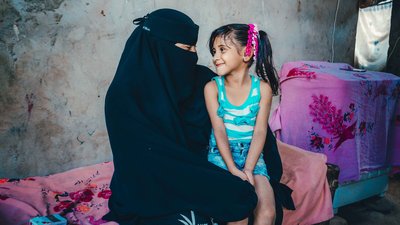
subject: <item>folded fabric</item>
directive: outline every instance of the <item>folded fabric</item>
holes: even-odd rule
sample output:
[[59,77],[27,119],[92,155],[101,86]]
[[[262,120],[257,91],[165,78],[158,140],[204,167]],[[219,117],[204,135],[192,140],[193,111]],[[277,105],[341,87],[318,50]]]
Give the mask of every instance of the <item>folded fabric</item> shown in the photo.
[[281,182],[293,190],[292,196],[296,210],[284,210],[283,224],[292,225],[294,224],[303,225],[315,224],[321,222],[329,220],[333,217],[332,200],[330,191],[326,176],[327,170],[326,162],[327,158],[324,154],[310,152],[291,145],[289,145],[277,140],[277,144],[283,165],[283,174]]

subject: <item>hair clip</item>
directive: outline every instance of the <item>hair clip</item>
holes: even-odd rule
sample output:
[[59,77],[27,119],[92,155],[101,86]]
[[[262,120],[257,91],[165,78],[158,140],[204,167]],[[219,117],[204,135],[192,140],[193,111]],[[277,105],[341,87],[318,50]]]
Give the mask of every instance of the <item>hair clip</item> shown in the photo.
[[248,33],[248,38],[246,46],[245,55],[246,56],[250,56],[251,54],[251,53],[252,48],[254,53],[254,58],[256,61],[258,50],[258,44],[259,46],[258,40],[259,32],[256,24],[248,24],[249,28]]

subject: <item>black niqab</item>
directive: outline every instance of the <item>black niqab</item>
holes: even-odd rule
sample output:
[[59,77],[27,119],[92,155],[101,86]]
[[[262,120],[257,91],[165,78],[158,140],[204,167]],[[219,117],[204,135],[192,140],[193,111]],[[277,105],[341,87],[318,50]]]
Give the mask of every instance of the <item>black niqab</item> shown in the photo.
[[175,43],[194,45],[197,40],[198,26],[185,14],[169,9],[161,9],[135,21],[138,25],[127,41],[114,78],[107,93],[105,105],[106,123],[112,150],[115,170],[111,183],[112,195],[109,202],[110,213],[106,215],[105,219],[117,221],[121,224],[136,224],[136,221],[146,218],[158,217],[186,210],[193,210],[221,221],[237,221],[250,215],[257,203],[257,197],[252,186],[248,183],[207,161],[205,148],[208,142],[211,128],[203,97],[203,87],[213,74],[205,67],[197,66],[197,54],[176,47]]

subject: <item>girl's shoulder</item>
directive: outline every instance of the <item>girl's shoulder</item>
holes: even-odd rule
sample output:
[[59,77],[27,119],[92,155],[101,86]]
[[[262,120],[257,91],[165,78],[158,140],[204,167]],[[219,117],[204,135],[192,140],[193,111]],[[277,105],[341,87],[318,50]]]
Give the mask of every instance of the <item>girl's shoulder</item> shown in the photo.
[[209,92],[207,93],[214,92],[218,92],[218,88],[215,80],[214,79],[213,77],[211,80],[207,82],[204,88],[204,92],[206,93]]
[[223,81],[223,77],[221,76],[215,76],[210,80],[213,81],[218,82],[222,82]]
[[258,81],[263,80],[258,76],[253,74],[249,74],[252,79]]
[[261,94],[261,96],[265,96],[268,97],[272,96],[272,89],[270,85],[267,81],[264,80],[260,77],[256,75],[250,74],[251,77],[256,84],[257,82],[257,88],[258,86]]
[[250,76],[251,76],[253,80],[260,83],[260,87],[263,86],[263,88],[268,88],[272,90],[269,83],[268,82],[264,80],[260,77],[256,75],[251,74]]
[[272,97],[273,93],[272,89],[269,83],[261,79],[260,78],[260,83],[259,87],[260,87],[261,96]]
[[217,88],[222,88],[224,85],[224,80],[223,76],[214,76],[211,80],[210,82],[212,82],[216,84]]

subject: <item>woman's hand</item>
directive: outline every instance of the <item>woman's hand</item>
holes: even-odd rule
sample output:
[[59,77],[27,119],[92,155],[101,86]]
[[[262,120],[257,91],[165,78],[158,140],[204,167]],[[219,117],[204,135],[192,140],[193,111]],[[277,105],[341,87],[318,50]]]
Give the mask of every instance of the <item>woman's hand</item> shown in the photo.
[[254,180],[253,171],[249,169],[245,169],[247,168],[243,169],[243,173],[247,176],[247,180],[254,186],[255,182]]
[[232,170],[231,173],[232,174],[240,178],[245,181],[249,181],[248,178],[244,172],[236,168]]

